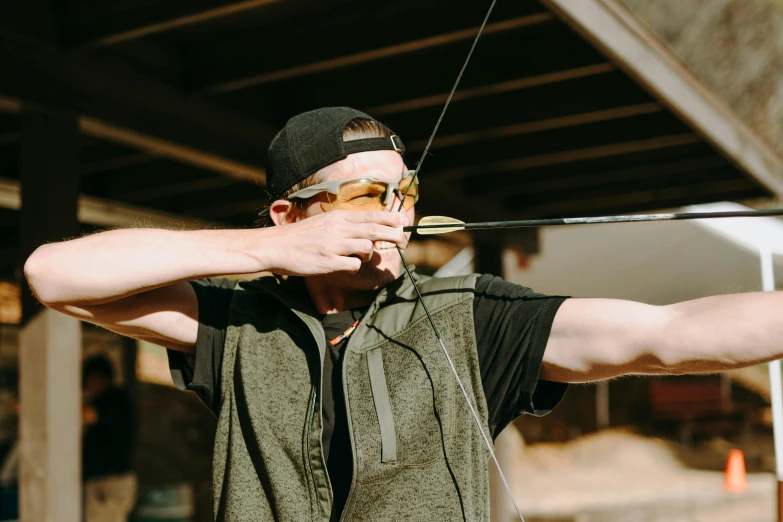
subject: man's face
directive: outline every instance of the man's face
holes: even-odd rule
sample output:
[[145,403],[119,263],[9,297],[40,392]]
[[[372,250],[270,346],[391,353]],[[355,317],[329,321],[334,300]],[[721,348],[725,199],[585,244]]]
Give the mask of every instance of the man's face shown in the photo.
[[[323,172],[326,181],[366,177],[392,181],[400,179],[406,169],[400,155],[393,151],[369,151],[350,155],[345,159],[326,167]],[[370,262],[363,263],[357,274],[332,274],[328,276],[331,282],[357,290],[375,290],[398,278],[402,269],[399,255],[393,244],[376,244]],[[309,200],[305,212],[307,218],[325,212],[326,195],[322,194]],[[400,204],[400,198],[395,194],[390,199],[385,210],[396,212]],[[414,207],[403,211],[411,224],[414,220]]]

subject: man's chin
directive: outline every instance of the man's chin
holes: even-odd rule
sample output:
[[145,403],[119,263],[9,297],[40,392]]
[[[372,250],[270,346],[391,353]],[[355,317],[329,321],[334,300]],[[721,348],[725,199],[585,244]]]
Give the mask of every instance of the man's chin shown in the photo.
[[401,265],[398,263],[387,266],[377,265],[371,261],[368,263],[364,263],[358,272],[354,274],[341,273],[330,276],[331,280],[339,285],[355,290],[368,291],[373,291],[381,289],[398,278],[401,272]]

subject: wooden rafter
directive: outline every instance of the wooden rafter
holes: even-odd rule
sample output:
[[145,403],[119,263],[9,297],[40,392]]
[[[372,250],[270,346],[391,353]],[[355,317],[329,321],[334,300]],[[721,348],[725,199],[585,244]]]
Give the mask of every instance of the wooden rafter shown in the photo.
[[[481,97],[497,95],[518,90],[603,74],[616,70],[610,62],[591,65],[495,83],[472,88],[460,89],[453,95],[452,102],[462,101]],[[448,92],[420,97],[413,99],[390,103],[367,108],[366,112],[374,116],[382,116],[432,107],[442,106],[448,97]]]
[[[249,76],[208,86],[201,89],[203,94],[217,94],[235,91],[269,83],[360,64],[455,43],[464,40],[469,40],[475,37],[477,26],[456,31],[352,54],[295,66],[279,70]],[[488,24],[483,31],[486,35],[514,30],[526,26],[534,25],[546,22],[552,19],[552,15],[548,13],[541,13]]]
[[579,149],[498,161],[480,165],[470,165],[434,172],[429,176],[439,179],[457,179],[466,177],[479,172],[506,172],[574,162],[578,161],[622,155],[645,151],[655,150],[697,143],[700,141],[699,137],[691,133],[679,134]]
[[82,165],[80,172],[81,176],[86,176],[102,172],[144,164],[151,162],[158,158],[159,156],[149,151],[146,151],[92,162]]
[[723,200],[727,198],[750,197],[752,193],[757,198],[761,190],[754,181],[746,178],[739,178],[712,182],[690,183],[679,186],[672,186],[625,192],[621,195],[613,194],[583,198],[576,204],[572,201],[555,201],[533,205],[527,205],[521,210],[522,215],[540,216],[585,215],[589,215],[596,212],[607,212],[607,209],[632,207],[641,208],[679,206],[695,200],[702,202]]
[[578,170],[566,176],[546,177],[531,179],[523,175],[514,178],[516,182],[502,183],[487,183],[475,191],[475,195],[482,197],[496,198],[517,194],[530,194],[555,192],[565,189],[582,189],[586,190],[594,186],[646,179],[653,180],[661,177],[725,167],[729,164],[723,157],[715,155],[706,157],[699,157],[656,164],[602,171],[586,174],[582,171]]
[[[559,129],[592,123],[632,117],[662,111],[662,106],[658,103],[647,103],[596,111],[516,124],[483,129],[451,135],[443,136],[434,140],[433,147],[440,148],[458,146],[476,142],[522,135],[549,130]],[[413,150],[423,150],[427,140],[418,140],[410,143],[409,148]]]
[[[250,165],[199,149],[119,126],[107,123],[99,119],[82,115],[79,119],[79,128],[84,134],[101,139],[118,143],[144,151],[142,154],[106,161],[113,162],[115,167],[125,164],[136,164],[145,162],[157,157],[167,157],[188,164],[223,174],[234,179],[266,184],[266,174],[264,169]],[[0,99],[0,110],[6,109],[15,112],[20,111],[23,104],[5,97]],[[83,172],[88,174],[95,171],[97,167],[86,165]],[[99,168],[113,168],[110,164]]]
[[235,179],[255,182],[265,184],[266,180],[265,170],[260,168],[226,158],[206,151],[181,145],[173,142],[119,127],[91,117],[80,117],[80,129],[86,134],[103,139],[116,142],[146,151],[154,156],[167,157],[195,166],[224,174]]
[[232,4],[196,12],[159,22],[154,22],[113,34],[105,35],[80,45],[81,48],[89,49],[110,46],[139,39],[189,26],[207,23],[222,18],[239,15],[279,1],[281,0],[247,0]]
[[[81,223],[105,227],[137,227],[141,226],[167,228],[217,228],[226,226],[216,222],[197,219],[192,217],[173,214],[83,195],[79,197],[78,219]],[[21,192],[19,182],[15,180],[0,178],[0,207],[18,211],[21,207]]]
[[142,76],[115,63],[108,63],[78,54],[64,54],[50,45],[42,43],[31,45],[14,38],[0,39],[0,67],[15,74],[0,75],[0,110],[19,111],[23,107],[55,107],[81,115],[81,125],[84,132],[154,153],[175,157],[180,161],[193,161],[203,167],[237,178],[263,180],[264,149],[276,132],[272,127],[238,112],[223,108],[206,101],[189,98],[176,89]]

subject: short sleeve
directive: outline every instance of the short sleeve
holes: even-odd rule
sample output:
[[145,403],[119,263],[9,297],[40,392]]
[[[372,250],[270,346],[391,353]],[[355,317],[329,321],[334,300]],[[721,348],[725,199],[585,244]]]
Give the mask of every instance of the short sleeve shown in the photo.
[[190,282],[196,294],[198,302],[198,331],[194,353],[185,353],[168,349],[169,367],[173,381],[179,389],[194,391],[216,416],[220,411],[219,396],[219,380],[227,327],[229,310],[234,290],[235,282],[227,279],[203,279]]
[[474,319],[481,376],[488,407],[490,429],[494,438],[515,418],[525,413],[540,416],[547,414],[560,402],[567,389],[568,384],[539,380],[544,353],[556,313],[567,297],[538,294],[529,288],[508,282],[491,275],[482,275],[477,282],[474,303]]

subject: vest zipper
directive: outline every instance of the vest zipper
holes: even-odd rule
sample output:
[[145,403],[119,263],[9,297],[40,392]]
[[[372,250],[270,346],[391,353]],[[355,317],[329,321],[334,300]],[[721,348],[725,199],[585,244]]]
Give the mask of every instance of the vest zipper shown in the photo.
[[[310,440],[312,436],[312,427],[316,410],[317,398],[317,391],[314,387],[313,392],[313,397],[310,415],[308,423],[307,432],[308,449],[307,458],[310,473],[315,495],[316,503],[319,504],[318,497],[318,489],[312,463],[312,459],[309,448],[310,448]],[[320,505],[318,505],[318,512],[321,512]]]
[[[352,477],[351,486],[338,522],[342,522],[346,520],[345,515],[349,513],[357,478],[357,458],[354,435],[352,427],[352,423],[350,407],[348,399],[348,394],[346,374],[346,365],[347,357],[344,354],[341,367],[342,376],[343,396],[346,413],[346,419],[348,426],[348,431],[351,444],[352,456]],[[367,311],[361,319],[353,333],[364,325],[369,318],[376,312],[379,307],[377,299]],[[353,336],[348,339],[343,350],[347,350]]]
[[[347,357],[344,354],[341,368],[344,399],[346,408],[346,419],[348,426],[348,431],[351,444],[352,456],[352,479],[351,484],[339,521],[342,522],[347,519],[344,518],[349,511],[352,502],[353,494],[356,484],[357,471],[356,452],[354,434],[351,425],[351,417],[350,408],[348,402],[348,393],[346,379],[346,374],[345,370]],[[344,349],[347,350],[347,343]]]

